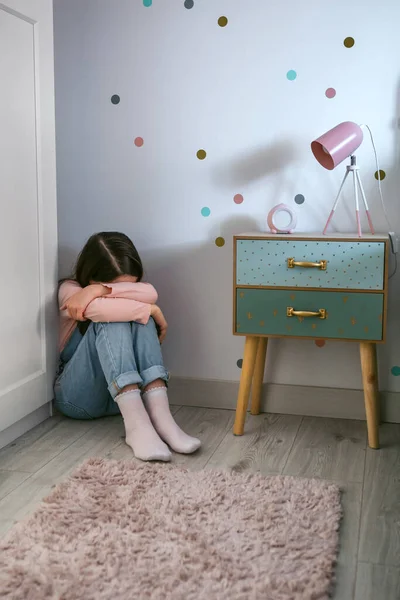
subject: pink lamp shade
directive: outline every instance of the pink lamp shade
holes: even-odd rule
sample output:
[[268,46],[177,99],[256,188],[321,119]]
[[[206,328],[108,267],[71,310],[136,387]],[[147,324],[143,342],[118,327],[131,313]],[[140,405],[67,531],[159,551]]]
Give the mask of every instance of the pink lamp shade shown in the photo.
[[358,124],[351,122],[343,122],[327,132],[311,143],[311,149],[317,161],[325,168],[329,170],[333,170],[340,163],[353,154],[363,141],[363,133],[361,128]]

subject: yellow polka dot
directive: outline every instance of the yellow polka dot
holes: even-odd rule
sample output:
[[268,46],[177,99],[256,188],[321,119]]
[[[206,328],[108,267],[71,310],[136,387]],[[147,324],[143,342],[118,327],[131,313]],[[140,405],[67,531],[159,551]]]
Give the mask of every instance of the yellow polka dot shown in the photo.
[[228,24],[228,20],[226,16],[220,16],[218,20],[218,24],[220,27],[224,27]]
[[384,180],[386,176],[386,172],[384,170],[380,169],[379,171],[376,171],[374,175],[376,180]]
[[264,321],[260,321],[260,326],[263,327],[265,326],[265,322]]
[[317,328],[317,326],[314,322],[312,325],[312,329],[316,330],[315,329]]
[[248,320],[251,320],[253,317],[251,313],[249,312],[248,311],[247,316]]
[[203,149],[199,149],[197,152],[197,158],[200,160],[204,160],[206,158],[207,154],[205,150]]
[[219,247],[223,247],[225,244],[225,239],[222,237],[217,237],[215,241],[216,246]]
[[244,298],[245,294],[244,292],[240,292],[240,298]]
[[348,48],[352,48],[354,46],[355,42],[354,38],[350,37],[346,37],[348,38],[345,38],[344,42],[343,42],[345,47]]

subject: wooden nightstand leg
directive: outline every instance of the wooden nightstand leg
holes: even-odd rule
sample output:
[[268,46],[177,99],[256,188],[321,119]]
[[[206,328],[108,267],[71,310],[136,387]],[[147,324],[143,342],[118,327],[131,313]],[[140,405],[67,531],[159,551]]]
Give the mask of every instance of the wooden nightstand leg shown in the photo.
[[268,337],[260,337],[258,346],[253,379],[252,389],[251,414],[256,415],[260,414],[260,409],[262,389],[265,368],[265,364],[268,341]]
[[370,448],[379,449],[379,402],[378,391],[377,368],[376,345],[372,343],[362,342],[360,346],[361,365],[363,381],[365,405],[367,422],[368,436],[368,441]]
[[258,346],[260,338],[252,336],[246,336],[244,355],[240,382],[237,403],[236,414],[233,432],[236,435],[243,435],[246,414],[251,386],[254,372]]

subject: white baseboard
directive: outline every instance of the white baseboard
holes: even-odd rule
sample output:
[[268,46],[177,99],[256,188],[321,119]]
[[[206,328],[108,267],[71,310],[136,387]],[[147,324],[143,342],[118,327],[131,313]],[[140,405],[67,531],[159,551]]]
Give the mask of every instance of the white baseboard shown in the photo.
[[[262,411],[272,413],[365,420],[365,413],[363,391],[359,390],[298,386],[275,384],[264,384],[262,395]],[[192,379],[177,377],[172,377],[169,386],[171,403],[189,406],[197,406],[215,408],[235,409],[239,382]],[[382,421],[400,423],[400,393],[388,392],[381,392],[380,396]]]
[[50,417],[50,404],[45,404],[36,410],[15,423],[4,430],[0,432],[0,449],[9,444],[19,437],[45,420]]

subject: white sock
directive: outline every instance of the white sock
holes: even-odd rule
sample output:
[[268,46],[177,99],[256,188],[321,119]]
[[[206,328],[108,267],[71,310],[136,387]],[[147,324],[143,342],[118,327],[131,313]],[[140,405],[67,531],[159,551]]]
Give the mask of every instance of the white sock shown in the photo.
[[144,403],[153,424],[161,438],[176,452],[186,454],[194,453],[201,445],[201,441],[188,435],[178,426],[170,412],[166,387],[156,387],[143,394]]
[[126,444],[131,447],[136,458],[146,461],[156,460],[163,461],[169,461],[172,457],[169,449],[156,432],[152,424],[141,399],[139,388],[121,394],[115,398],[123,417],[126,435]]

